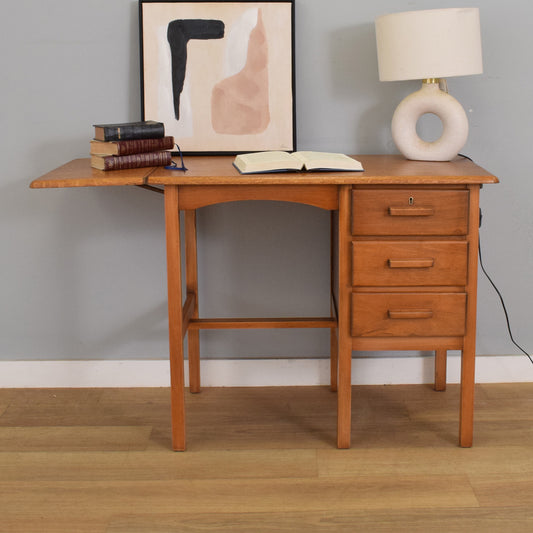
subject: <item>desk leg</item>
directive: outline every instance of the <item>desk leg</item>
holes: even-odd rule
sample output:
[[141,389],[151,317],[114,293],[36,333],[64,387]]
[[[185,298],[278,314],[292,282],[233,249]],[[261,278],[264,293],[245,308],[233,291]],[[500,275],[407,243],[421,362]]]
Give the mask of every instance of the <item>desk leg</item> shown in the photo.
[[447,371],[447,349],[435,349],[434,366],[434,390],[439,391],[446,391]]
[[[330,316],[336,320],[338,315],[336,307],[335,297],[336,291],[336,276],[335,271],[337,264],[336,251],[336,233],[335,212],[332,210],[330,218]],[[332,392],[336,392],[338,388],[338,344],[337,327],[330,328],[330,387]]]
[[465,347],[462,352],[461,357],[461,379],[460,410],[460,418],[459,443],[461,447],[471,447],[473,442],[473,425],[474,403],[475,361],[475,354],[472,350]]
[[[198,303],[198,280],[197,257],[196,210],[187,210],[185,213],[185,239],[186,261],[186,278],[187,294],[194,294],[195,298],[195,303],[192,318],[199,318]],[[200,365],[199,342],[199,330],[193,330],[189,329],[187,333],[188,341],[189,384],[191,393],[196,393],[200,392]]]
[[338,345],[337,328],[331,328],[330,331],[330,388],[332,392],[337,392],[338,388]]
[[477,292],[478,250],[479,226],[479,185],[469,187],[470,191],[468,247],[468,278],[467,289],[468,293],[466,315],[466,329],[461,357],[461,388],[459,442],[461,447],[471,447],[473,442],[474,393],[475,385],[475,354],[476,334]]
[[184,451],[186,446],[185,439],[184,374],[182,320],[181,257],[180,220],[178,205],[178,186],[172,185],[166,185],[164,194],[165,204],[165,215],[167,258],[168,317],[169,321],[169,347],[171,390],[171,406],[172,440],[173,449],[177,451]]
[[338,394],[337,448],[349,448],[351,439],[351,367],[352,345],[350,331],[350,305],[351,283],[351,264],[350,253],[351,235],[350,220],[351,186],[341,186],[339,190],[338,256]]

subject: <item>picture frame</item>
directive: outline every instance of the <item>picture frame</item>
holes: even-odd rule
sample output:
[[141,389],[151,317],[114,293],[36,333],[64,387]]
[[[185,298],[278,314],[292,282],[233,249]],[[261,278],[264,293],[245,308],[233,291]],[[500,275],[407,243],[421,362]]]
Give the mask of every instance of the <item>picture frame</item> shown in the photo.
[[166,135],[172,135],[183,154],[232,154],[271,150],[296,151],[294,56],[294,0],[258,1],[249,0],[231,1],[139,0],[142,119],[164,122]]

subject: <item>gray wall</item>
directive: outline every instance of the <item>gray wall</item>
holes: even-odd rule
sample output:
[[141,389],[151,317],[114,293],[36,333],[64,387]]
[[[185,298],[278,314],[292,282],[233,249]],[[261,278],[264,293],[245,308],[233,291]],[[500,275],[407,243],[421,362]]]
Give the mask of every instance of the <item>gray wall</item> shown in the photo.
[[[130,0],[17,0],[4,5],[0,35],[2,68],[1,99],[0,248],[2,252],[0,286],[0,359],[70,359],[163,358],[167,357],[165,251],[162,196],[134,188],[29,190],[29,181],[73,158],[86,157],[93,123],[140,119],[137,2]],[[528,0],[467,2],[481,8],[485,74],[448,80],[450,91],[467,109],[472,130],[464,152],[500,178],[502,184],[484,187],[482,194],[484,221],[481,234],[485,263],[505,296],[517,340],[533,350],[531,319],[533,248],[533,181],[530,174],[532,144],[531,64],[533,4]],[[299,148],[361,153],[395,153],[389,130],[391,116],[399,100],[418,87],[418,82],[378,82],[373,20],[376,16],[393,11],[442,7],[447,3],[428,0],[375,0],[371,2],[296,0],[297,127]],[[314,208],[278,203],[241,204],[208,207],[199,212],[199,250],[202,312],[206,316],[328,314],[328,214]],[[265,331],[203,332],[203,354],[209,357],[326,356],[329,344],[326,331]],[[482,276],[479,285],[478,354],[518,353],[509,341],[498,299]]]

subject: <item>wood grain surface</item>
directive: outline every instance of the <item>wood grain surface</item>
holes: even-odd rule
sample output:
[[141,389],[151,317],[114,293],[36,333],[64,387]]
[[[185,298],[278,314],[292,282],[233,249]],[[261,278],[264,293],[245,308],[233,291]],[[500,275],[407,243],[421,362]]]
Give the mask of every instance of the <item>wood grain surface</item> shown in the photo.
[[485,384],[476,386],[476,443],[471,449],[457,447],[456,424],[459,386],[449,384],[446,392],[435,392],[430,385],[353,386],[352,449],[336,450],[336,397],[327,387],[249,388],[206,388],[201,395],[186,395],[189,433],[187,454],[170,451],[170,393],[168,388],[124,389],[0,389],[0,532],[158,533],[211,531],[222,532],[420,532],[432,529],[449,532],[522,532],[531,531],[533,487],[533,383],[516,384]]

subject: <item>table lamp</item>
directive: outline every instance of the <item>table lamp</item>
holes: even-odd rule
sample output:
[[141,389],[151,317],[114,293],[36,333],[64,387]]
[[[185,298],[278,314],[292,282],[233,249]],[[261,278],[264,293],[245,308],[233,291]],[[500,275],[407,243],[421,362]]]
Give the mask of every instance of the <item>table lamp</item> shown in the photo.
[[[406,97],[396,108],[392,121],[392,137],[399,151],[409,160],[444,161],[453,159],[465,144],[468,136],[468,120],[462,105],[448,93],[445,78],[450,77],[482,73],[482,61],[479,10],[475,8],[448,8],[405,12],[383,15],[375,20],[379,73],[380,81],[387,81],[422,79],[422,88]],[[443,131],[440,138],[432,142],[421,140],[415,128],[420,117],[428,113],[435,114],[441,119]]]

